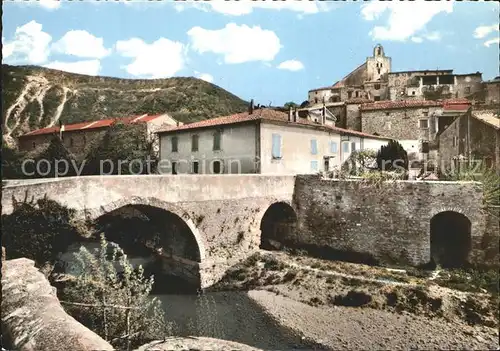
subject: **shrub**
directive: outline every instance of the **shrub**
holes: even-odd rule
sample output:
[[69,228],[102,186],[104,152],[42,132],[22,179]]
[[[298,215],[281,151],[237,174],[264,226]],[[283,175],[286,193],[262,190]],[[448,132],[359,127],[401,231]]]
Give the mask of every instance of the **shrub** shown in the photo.
[[76,238],[86,235],[87,227],[82,223],[78,223],[75,217],[75,211],[67,208],[45,197],[35,202],[25,199],[22,201],[17,201],[13,198],[13,212],[8,215],[2,215],[2,221],[3,243],[10,258],[14,258],[25,257],[34,260],[39,267],[47,262],[54,262],[60,252],[64,252],[70,244]]
[[61,299],[64,306],[72,316],[108,341],[117,349],[128,350],[132,347],[136,347],[150,340],[170,334],[169,327],[164,318],[164,312],[158,299],[149,297],[154,281],[153,275],[146,279],[142,265],[136,269],[131,265],[123,251],[116,245],[111,251],[106,240],[101,235],[101,246],[97,256],[90,252],[85,247],[81,247],[79,252],[75,254],[76,261],[74,271],[78,273],[64,289],[61,294]]
[[408,170],[408,156],[402,145],[398,142],[394,140],[390,140],[388,144],[381,147],[376,156],[377,168],[382,171],[389,171]]
[[336,295],[331,301],[334,305],[352,307],[356,307],[363,306],[369,304],[372,300],[372,296],[362,291],[351,290],[345,295]]

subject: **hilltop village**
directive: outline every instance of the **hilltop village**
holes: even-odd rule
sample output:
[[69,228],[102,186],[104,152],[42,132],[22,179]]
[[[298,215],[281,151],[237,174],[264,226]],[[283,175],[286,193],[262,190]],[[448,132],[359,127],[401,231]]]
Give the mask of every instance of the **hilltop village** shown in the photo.
[[[72,81],[64,72],[33,74],[33,68],[8,68],[13,89],[2,93],[13,103],[4,109],[4,138],[17,148],[2,148],[2,340],[3,350],[81,351],[92,350],[269,350],[498,349],[498,280],[500,217],[500,77],[484,82],[481,73],[455,74],[452,69],[392,72],[392,60],[378,44],[366,61],[331,86],[309,90],[305,102],[276,107],[247,102],[209,83],[191,77],[149,82],[74,75]],[[217,112],[200,119],[206,111]]]
[[[406,151],[414,174],[421,173],[422,163],[427,163],[426,170],[436,171],[436,167],[449,168],[465,160],[480,160],[489,167],[500,169],[499,123],[498,108],[500,101],[500,77],[484,82],[480,72],[461,74],[454,73],[452,69],[393,72],[391,68],[392,58],[387,56],[382,45],[377,45],[366,61],[332,86],[312,89],[308,92],[308,100],[299,105],[285,108],[262,107],[251,102],[246,112],[185,124],[174,119],[165,110],[163,114],[134,116],[118,119],[124,124],[143,124],[144,135],[154,139],[154,150],[159,150],[159,160],[168,160],[168,166],[158,166],[159,172],[177,174],[228,174],[232,173],[299,174],[330,172],[341,167],[354,151],[377,150],[391,140],[397,140]],[[29,151],[47,143],[54,135],[59,135],[68,150],[82,157],[87,145],[114,123],[115,118],[84,123],[57,126],[35,130],[19,136],[19,149]]]

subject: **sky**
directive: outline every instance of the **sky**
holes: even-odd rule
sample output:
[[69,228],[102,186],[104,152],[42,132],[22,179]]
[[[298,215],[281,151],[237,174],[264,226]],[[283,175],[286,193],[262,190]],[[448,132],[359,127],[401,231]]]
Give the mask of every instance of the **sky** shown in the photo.
[[248,101],[253,98],[256,103],[279,106],[289,101],[300,103],[307,99],[308,90],[334,84],[370,57],[376,44],[383,45],[386,55],[392,57],[392,71],[427,69],[454,69],[455,73],[482,72],[484,81],[499,76],[499,2],[415,1],[375,1],[351,2],[291,0],[283,1],[248,0],[230,1],[221,0],[203,1],[113,1],[3,0],[2,62],[15,65],[31,64],[83,74],[130,78],[164,78],[176,76],[194,76],[213,83]]

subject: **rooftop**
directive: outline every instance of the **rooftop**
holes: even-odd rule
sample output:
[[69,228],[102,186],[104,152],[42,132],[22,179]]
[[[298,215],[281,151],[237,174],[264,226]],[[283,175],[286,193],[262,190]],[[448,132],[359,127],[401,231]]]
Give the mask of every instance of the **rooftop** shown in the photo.
[[394,74],[414,73],[423,73],[436,72],[440,72],[452,74],[453,73],[453,69],[437,69],[433,70],[416,70],[400,71],[390,72],[388,73],[389,75]]
[[[113,118],[87,122],[77,123],[75,124],[63,125],[63,132],[74,131],[78,131],[85,130],[102,128],[111,126],[114,122],[121,122],[127,124],[144,122],[148,122],[153,120],[163,115],[162,114],[154,115],[149,115],[146,114],[142,115],[138,115],[122,118]],[[56,133],[60,131],[60,126],[53,126],[32,131],[20,136],[20,137],[24,137]]]
[[162,130],[160,130],[156,133],[168,133],[203,128],[207,128],[241,123],[253,121],[258,121],[277,122],[281,124],[291,125],[314,128],[330,132],[336,132],[340,134],[386,140],[391,140],[391,138],[384,137],[336,127],[327,125],[323,125],[301,118],[296,122],[292,122],[288,121],[288,113],[278,111],[268,108],[263,108],[257,109],[251,114],[249,112],[245,112],[227,116],[209,119],[197,122],[176,126],[168,127]]
[[500,122],[499,111],[497,110],[486,110],[484,111],[478,111],[473,113],[472,116],[477,119],[480,120],[496,129],[500,129]]
[[427,107],[435,107],[453,105],[470,105],[471,103],[466,99],[451,99],[447,100],[414,100],[392,101],[382,101],[370,103],[365,104],[361,105],[360,109],[366,111],[375,110],[398,109],[410,108]]

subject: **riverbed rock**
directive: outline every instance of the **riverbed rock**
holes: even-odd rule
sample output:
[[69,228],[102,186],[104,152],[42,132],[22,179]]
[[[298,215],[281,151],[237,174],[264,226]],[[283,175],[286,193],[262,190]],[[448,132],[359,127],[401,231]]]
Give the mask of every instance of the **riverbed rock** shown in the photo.
[[206,337],[171,337],[161,341],[155,341],[139,347],[136,351],[159,351],[202,350],[235,351],[262,351],[262,350],[243,344],[231,341]]
[[1,314],[2,333],[9,345],[9,349],[25,351],[45,350],[58,351],[69,350],[76,351],[105,350],[113,350],[112,346],[66,313],[62,307],[56,295],[56,290],[35,266],[33,261],[25,258],[7,260],[3,261]]

